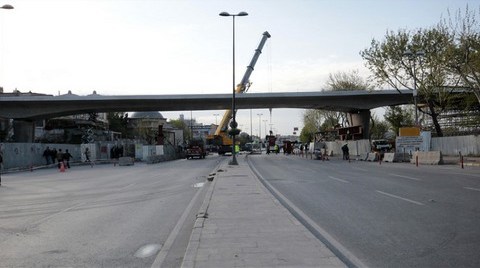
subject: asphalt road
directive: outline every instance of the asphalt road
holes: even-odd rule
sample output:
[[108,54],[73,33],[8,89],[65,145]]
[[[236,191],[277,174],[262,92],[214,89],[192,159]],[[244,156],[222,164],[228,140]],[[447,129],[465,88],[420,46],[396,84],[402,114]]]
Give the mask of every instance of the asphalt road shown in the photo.
[[[201,160],[179,160],[151,165],[141,164],[130,166],[97,165],[93,167],[87,166],[76,166],[64,173],[60,173],[57,169],[47,169],[19,173],[3,174],[0,192],[0,267],[151,267],[154,262],[162,261],[163,267],[179,267],[191,232],[187,225],[194,222],[194,216],[203,200],[201,183],[206,182],[206,176],[218,165],[219,157],[209,156]],[[182,228],[178,228],[177,224],[184,214],[191,201],[193,206]],[[168,243],[168,251],[163,250]],[[178,238],[173,240],[168,237]]]
[[375,163],[359,161],[350,162],[334,158],[325,162],[292,156],[264,155],[249,155],[250,162],[268,182],[333,238],[369,267],[480,267],[480,168],[469,167],[463,170],[456,166],[416,166],[405,163]]

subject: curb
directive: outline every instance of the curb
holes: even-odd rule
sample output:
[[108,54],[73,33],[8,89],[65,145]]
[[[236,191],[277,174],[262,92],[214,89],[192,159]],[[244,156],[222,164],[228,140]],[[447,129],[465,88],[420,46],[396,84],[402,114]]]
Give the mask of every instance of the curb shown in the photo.
[[216,167],[216,171],[209,175],[212,176],[213,174],[213,182],[209,183],[209,187],[206,194],[202,204],[197,214],[188,245],[182,261],[181,268],[193,268],[195,265],[195,260],[200,243],[200,239],[204,224],[205,221],[208,217],[208,210],[215,186],[217,180],[218,172],[226,172],[221,167],[223,162]]

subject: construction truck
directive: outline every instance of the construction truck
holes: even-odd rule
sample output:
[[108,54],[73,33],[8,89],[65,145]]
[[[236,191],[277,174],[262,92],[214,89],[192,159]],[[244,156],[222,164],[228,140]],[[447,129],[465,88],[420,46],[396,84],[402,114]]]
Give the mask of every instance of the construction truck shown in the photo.
[[270,152],[277,153],[278,155],[279,149],[279,148],[276,144],[276,136],[272,134],[274,133],[271,131],[270,130],[270,135],[266,135],[265,139],[266,143],[266,148],[267,154],[270,154]]
[[[223,117],[218,126],[214,134],[207,136],[207,145],[211,147],[215,147],[220,155],[223,155],[228,152],[231,152],[233,143],[232,139],[227,132],[229,123],[233,116],[232,110],[226,110]],[[258,46],[250,63],[247,67],[247,69],[241,81],[237,86],[235,90],[236,94],[247,92],[250,85],[249,79],[251,74],[258,59],[267,40],[271,35],[267,31],[264,32],[261,40]]]
[[203,139],[194,139],[190,141],[186,150],[186,157],[187,159],[191,159],[195,157],[197,157],[200,159],[202,159],[206,157],[205,143],[204,143]]

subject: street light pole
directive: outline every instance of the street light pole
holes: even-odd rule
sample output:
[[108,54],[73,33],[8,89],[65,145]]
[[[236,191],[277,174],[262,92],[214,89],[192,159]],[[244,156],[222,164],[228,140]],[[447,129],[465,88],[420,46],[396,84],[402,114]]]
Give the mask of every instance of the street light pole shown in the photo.
[[[413,67],[413,80],[414,80],[413,87],[413,92],[415,111],[415,126],[419,127],[418,115],[417,96],[418,94],[417,89],[416,68],[417,60],[418,58],[420,65],[422,59],[425,55],[425,52],[420,50],[415,53],[409,50],[408,50],[403,53],[403,54],[409,61],[411,66]],[[412,65],[413,62],[413,66]]]
[[217,120],[217,116],[218,118],[219,114],[213,114],[215,117],[215,121],[216,119],[215,124],[216,125],[218,125]]
[[260,116],[259,117],[259,140],[261,143],[261,116],[264,114],[260,113],[256,115]]
[[237,129],[236,115],[235,98],[235,93],[236,89],[235,84],[235,17],[238,16],[246,16],[249,14],[243,11],[237,14],[231,14],[227,12],[222,12],[218,15],[222,16],[226,16],[224,17],[230,16],[234,19],[232,20],[233,24],[233,28],[232,32],[233,38],[233,83],[232,104],[232,121],[230,125],[232,128],[232,161],[229,163],[232,165],[238,165],[238,163],[236,159],[236,155],[235,146],[236,145],[235,138],[236,134],[234,133]]
[[267,135],[268,131],[267,133],[267,124],[268,120],[261,120],[265,123],[264,124],[265,135]]
[[[0,9],[3,9],[10,10],[15,8],[11,5],[9,4],[4,4],[4,5],[0,7]],[[2,89],[4,88],[0,87],[1,90],[0,91],[4,90]],[[1,184],[1,178],[0,180],[0,186]]]

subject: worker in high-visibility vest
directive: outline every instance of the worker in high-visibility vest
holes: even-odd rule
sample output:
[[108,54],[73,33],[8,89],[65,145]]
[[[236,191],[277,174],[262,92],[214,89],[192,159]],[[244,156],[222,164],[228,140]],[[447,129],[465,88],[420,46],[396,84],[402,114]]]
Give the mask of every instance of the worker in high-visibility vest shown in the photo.
[[240,151],[240,146],[239,145],[235,145],[235,152],[237,155]]

